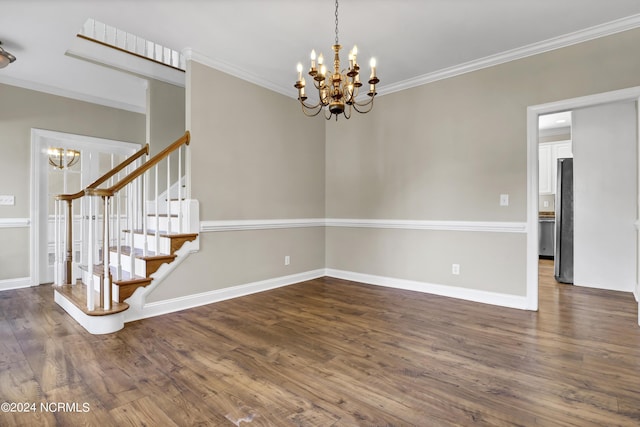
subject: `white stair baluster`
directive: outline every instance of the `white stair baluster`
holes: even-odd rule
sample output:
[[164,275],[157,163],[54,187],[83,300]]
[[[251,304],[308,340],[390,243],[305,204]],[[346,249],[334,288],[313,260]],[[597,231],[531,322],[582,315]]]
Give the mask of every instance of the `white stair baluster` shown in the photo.
[[122,229],[123,229],[121,221],[122,216],[121,205],[121,194],[117,194],[116,207],[117,227],[113,233],[117,235],[116,242],[116,280],[122,280],[121,250],[122,236]]
[[[112,199],[110,206],[110,211],[111,215],[110,216],[112,223],[111,230],[116,230],[116,224],[117,218],[115,214],[115,209],[116,205]],[[111,233],[110,246],[116,246],[115,238],[116,236],[116,232]],[[116,166],[115,158],[115,154],[111,153],[111,169],[114,169]],[[109,188],[117,182],[116,180],[117,176],[115,175],[110,178]]]
[[142,210],[142,219],[143,241],[143,256],[147,257],[148,253],[147,230],[148,230],[147,217],[147,196],[147,182],[148,170],[140,178],[142,182],[142,192],[141,196]]
[[154,168],[155,172],[155,224],[154,231],[155,243],[156,251],[158,251],[159,245],[159,239],[160,235],[159,230],[159,169],[156,164]]
[[[135,233],[135,219],[134,214],[135,203],[134,199],[135,199],[134,193],[135,188],[133,183],[131,183],[127,186],[129,190],[129,207],[128,218],[131,225],[130,228],[130,243],[129,247],[131,253],[134,247],[135,239],[134,235]],[[133,279],[135,275],[135,264],[134,259],[130,253],[129,262],[129,267],[130,279]]]
[[182,197],[182,147],[179,147],[178,150],[178,233],[182,233],[183,229],[182,222],[182,204],[183,206]]
[[94,291],[94,242],[95,230],[93,226],[93,197],[90,198],[88,209],[88,220],[89,224],[88,231],[88,261],[87,268],[88,272],[87,287],[87,309],[91,311],[95,310]]
[[103,283],[103,306],[105,310],[111,310],[111,280],[109,260],[110,256],[110,240],[109,225],[111,221],[109,217],[110,206],[109,197],[104,197],[104,208],[103,223],[104,227],[103,246]]
[[[53,220],[54,224],[53,237],[54,247],[54,251],[53,276],[55,285],[61,285],[59,278],[60,277],[59,272],[60,267],[59,262],[60,251],[59,230],[59,223],[58,212],[60,205],[60,201],[55,199],[54,204],[54,216]],[[47,250],[47,257],[49,257],[49,254]],[[47,266],[49,262],[47,258]]]
[[169,154],[166,159],[167,169],[167,183],[166,187],[167,201],[167,234],[170,234],[172,230],[171,223],[171,211],[170,207],[171,201],[171,191],[170,193],[171,185],[170,167],[171,163],[171,155]]
[[79,236],[80,245],[79,258],[77,261],[79,265],[83,265],[86,259],[85,252],[86,248],[85,239],[86,232],[85,228],[86,224],[86,207],[85,203],[86,201],[86,197],[82,197],[79,201],[80,205],[80,213]]

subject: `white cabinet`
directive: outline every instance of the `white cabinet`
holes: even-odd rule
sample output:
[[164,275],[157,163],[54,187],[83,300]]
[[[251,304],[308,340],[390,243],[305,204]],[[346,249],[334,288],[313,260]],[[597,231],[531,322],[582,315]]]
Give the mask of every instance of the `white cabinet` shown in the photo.
[[539,149],[539,194],[548,194],[552,193],[551,175],[550,171],[551,163],[551,147],[548,145],[539,144]]
[[557,170],[557,159],[562,158],[573,158],[571,140],[567,141],[561,141],[542,143],[539,144],[539,194],[555,194],[556,190]]

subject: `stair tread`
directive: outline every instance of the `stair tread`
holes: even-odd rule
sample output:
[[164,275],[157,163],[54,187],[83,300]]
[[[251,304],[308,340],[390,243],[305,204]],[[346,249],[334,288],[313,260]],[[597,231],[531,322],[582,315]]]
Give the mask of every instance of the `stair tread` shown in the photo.
[[[171,217],[172,218],[178,218],[178,214],[173,214],[159,213],[157,216],[161,218]],[[156,217],[156,215],[155,213],[148,213],[147,216],[150,217]]]
[[[149,282],[153,279],[135,275],[132,279],[129,273],[130,272],[122,271],[122,278],[119,280],[115,279],[116,275],[116,268],[111,265],[110,270],[111,274],[113,283],[121,286],[127,284],[131,284]],[[102,276],[104,271],[104,267],[101,263],[94,266],[94,270],[93,272],[95,275]],[[88,271],[88,265],[80,265],[79,267],[81,270]]]
[[[110,311],[100,307],[96,307],[94,311],[89,311],[87,308],[86,295],[87,297],[87,286],[79,282],[74,285],[68,284],[57,286],[54,285],[53,288],[62,295],[84,313],[91,316],[101,316],[119,313],[129,309],[129,304],[122,302],[118,302],[112,301]],[[99,301],[99,293],[95,292],[95,301]]]
[[[177,255],[157,253],[153,251],[147,250],[147,255],[144,255],[144,251],[139,248],[134,248],[134,256],[139,259],[146,260],[169,259],[174,259]],[[129,246],[121,246],[121,254],[129,256],[131,254],[131,250]],[[115,252],[117,249],[116,247],[112,247],[111,250]]]
[[[198,236],[198,233],[186,233],[172,232],[170,233],[166,231],[159,231],[159,237],[175,238],[179,238],[183,237],[188,238],[192,237],[194,238]],[[134,234],[143,234],[143,231],[140,229],[133,229]],[[147,230],[147,235],[154,236],[156,231],[154,230]],[[121,230],[127,233],[132,232],[129,230]]]

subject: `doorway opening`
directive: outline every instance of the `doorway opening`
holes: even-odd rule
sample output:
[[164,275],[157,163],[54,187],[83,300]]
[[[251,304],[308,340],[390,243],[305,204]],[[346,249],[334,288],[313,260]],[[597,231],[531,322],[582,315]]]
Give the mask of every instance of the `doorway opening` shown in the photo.
[[[539,128],[540,118],[550,114],[572,111],[571,152],[576,157],[576,110],[582,114],[582,123],[587,123],[602,115],[598,108],[610,109],[609,113],[614,117],[618,114],[610,112],[622,105],[631,105],[632,109],[627,108],[625,128],[633,134],[632,146],[623,153],[617,152],[615,156],[622,156],[631,160],[632,168],[619,168],[629,172],[621,181],[628,187],[633,188],[631,218],[625,221],[626,227],[625,235],[633,238],[631,266],[634,271],[632,284],[625,290],[634,292],[637,301],[640,295],[638,288],[638,268],[640,261],[637,248],[638,242],[638,160],[638,112],[637,103],[640,96],[640,87],[626,89],[529,107],[528,112],[528,196],[527,219],[528,228],[527,249],[527,299],[528,309],[538,310],[538,294],[540,239],[540,213],[551,206],[551,200],[543,198],[541,194],[545,189],[541,183],[545,178],[541,176],[544,157],[540,152],[540,139],[543,135]],[[609,180],[609,175],[602,177],[603,170],[613,170],[610,165],[598,165],[593,168],[593,163],[582,162],[580,176],[588,176],[591,180],[583,180],[576,189],[584,195],[597,194],[594,190],[597,184],[601,196],[622,199],[615,191],[602,185]],[[584,159],[589,156],[608,162],[614,155],[611,149],[607,152],[593,142],[582,147]],[[607,212],[607,205],[600,208],[582,209],[579,226],[584,227],[597,215],[604,224],[608,220],[602,216]],[[603,261],[594,262],[585,249],[590,246],[579,240],[574,245],[584,253],[577,254],[581,262],[611,269],[616,267]],[[599,239],[598,234],[591,231],[579,233],[584,239]],[[583,134],[595,132],[588,126],[583,126]],[[575,282],[585,286],[591,286],[578,278]],[[588,196],[579,196],[582,203],[588,200]],[[593,154],[596,149],[601,149],[600,154]],[[589,170],[584,169],[589,163]],[[579,164],[578,158],[574,164]],[[579,204],[575,209],[581,209]],[[605,235],[607,231],[599,233]]]
[[[30,273],[32,284],[53,283],[54,245],[54,225],[55,208],[54,197],[58,194],[72,194],[81,190],[126,158],[140,149],[140,144],[37,129],[32,129],[31,166],[32,174],[31,191],[31,216]],[[74,258],[82,243],[82,231],[74,229],[81,223],[82,207],[74,204],[73,213],[74,236],[80,236],[73,243]]]

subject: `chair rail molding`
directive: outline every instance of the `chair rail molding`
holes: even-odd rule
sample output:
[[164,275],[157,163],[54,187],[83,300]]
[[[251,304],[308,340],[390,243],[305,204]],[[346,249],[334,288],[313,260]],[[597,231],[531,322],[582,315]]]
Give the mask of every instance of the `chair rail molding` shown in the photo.
[[29,228],[31,223],[30,218],[0,218],[0,228]]
[[427,230],[450,231],[483,232],[526,233],[528,229],[526,222],[473,221],[444,221],[422,220],[377,219],[327,218],[299,218],[295,219],[265,219],[243,220],[216,220],[200,221],[200,232],[213,232],[293,228],[324,227],[373,228],[386,229]]

